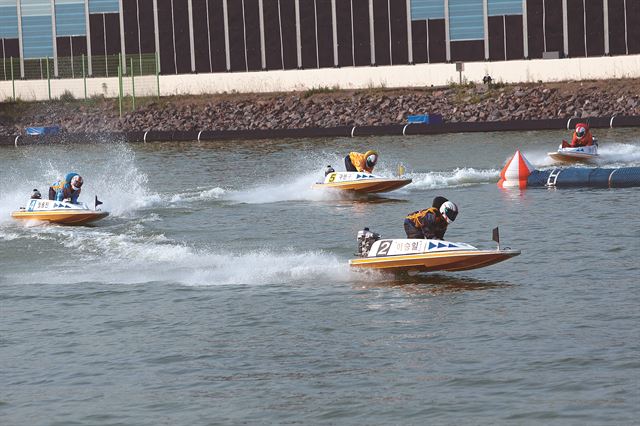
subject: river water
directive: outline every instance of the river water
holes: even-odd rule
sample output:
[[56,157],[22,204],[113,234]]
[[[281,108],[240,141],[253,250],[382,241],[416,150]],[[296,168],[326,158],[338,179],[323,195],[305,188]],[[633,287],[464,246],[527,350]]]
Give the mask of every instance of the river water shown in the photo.
[[[496,185],[502,164],[519,148],[537,168],[550,167],[544,153],[555,149],[563,132],[530,132],[349,139],[170,143],[128,145],[106,142],[83,145],[0,148],[0,328],[0,423],[4,425],[313,424],[637,424],[640,414],[640,190],[628,189],[500,190]],[[520,256],[485,269],[456,273],[403,276],[350,271],[347,263],[355,249],[355,233],[365,225],[389,238],[403,236],[403,215],[428,206],[435,195],[444,195],[459,205],[461,211],[446,238],[492,249],[491,228],[500,225],[503,246],[523,250]],[[49,184],[69,171],[77,171],[86,178],[81,200],[89,202],[98,194],[110,216],[90,227],[69,227],[15,222],[8,216],[38,187],[44,195]],[[382,153],[378,173],[391,176],[400,162],[415,181],[406,188],[375,198],[350,198],[310,189],[328,163],[340,169],[345,152],[371,148]],[[640,138],[635,129],[599,131],[603,167],[640,166]]]

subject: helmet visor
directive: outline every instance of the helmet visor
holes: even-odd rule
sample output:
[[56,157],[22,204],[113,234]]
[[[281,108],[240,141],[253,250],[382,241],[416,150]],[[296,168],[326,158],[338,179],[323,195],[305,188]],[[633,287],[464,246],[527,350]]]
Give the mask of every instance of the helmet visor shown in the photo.
[[580,138],[584,137],[585,133],[586,135],[586,129],[584,127],[580,127],[576,129],[576,135]]
[[366,163],[368,167],[374,167],[377,161],[377,156],[374,154],[370,155],[369,155],[366,160]]
[[456,218],[458,214],[458,211],[455,210],[447,207],[444,210],[444,215],[446,219],[449,223],[453,222]]
[[81,177],[77,176],[73,178],[71,182],[71,186],[75,189],[79,189],[82,187],[83,183],[83,181]]

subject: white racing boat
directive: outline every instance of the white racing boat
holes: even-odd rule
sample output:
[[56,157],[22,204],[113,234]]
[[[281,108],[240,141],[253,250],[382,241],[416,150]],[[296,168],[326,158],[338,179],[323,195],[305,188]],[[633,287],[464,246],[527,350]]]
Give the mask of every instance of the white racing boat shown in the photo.
[[566,162],[585,162],[594,161],[599,158],[598,149],[598,145],[596,144],[587,146],[575,147],[568,146],[565,141],[559,147],[557,151],[548,153],[549,157],[557,161]]
[[12,218],[23,220],[36,220],[68,225],[80,225],[85,224],[99,220],[110,214],[97,209],[98,205],[103,204],[95,197],[95,207],[92,210],[86,203],[79,203],[75,204],[63,201],[48,200],[40,199],[30,199],[26,207],[22,207],[18,210],[11,213]]
[[[500,249],[499,242],[497,250],[482,250],[468,244],[440,240],[418,239],[380,239],[379,235],[366,229],[358,233],[358,253],[360,257],[349,261],[351,267],[386,270],[396,272],[409,272],[460,271],[480,268],[504,261],[521,253],[520,250]],[[500,241],[497,227],[494,231],[494,240]]]
[[326,175],[324,181],[313,185],[313,189],[334,189],[359,193],[379,193],[388,192],[405,186],[411,183],[413,179],[400,177],[396,178],[388,178],[376,176],[372,174],[364,172],[331,172]]

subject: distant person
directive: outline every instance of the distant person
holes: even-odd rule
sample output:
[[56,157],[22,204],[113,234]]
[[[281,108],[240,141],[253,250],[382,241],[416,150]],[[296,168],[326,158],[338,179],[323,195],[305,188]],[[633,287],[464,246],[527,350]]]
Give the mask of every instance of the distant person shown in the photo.
[[350,152],[345,158],[345,163],[346,171],[353,172],[365,172],[372,173],[373,169],[378,161],[378,154],[375,150],[370,150],[363,154],[358,152]]
[[31,197],[29,198],[34,199],[41,199],[41,194],[38,189],[34,189],[32,192]]
[[81,188],[83,184],[83,180],[81,176],[76,173],[72,172],[67,174],[63,180],[55,182],[49,189],[49,200],[66,201],[76,204],[81,191]]
[[575,129],[570,146],[575,147],[590,146],[594,144],[594,138],[590,131],[588,124],[584,123],[577,123]]
[[455,220],[458,214],[458,207],[452,202],[443,197],[438,196],[433,201],[432,207],[422,210],[413,212],[405,217],[404,223],[404,227],[407,237],[411,239],[437,239],[442,240],[449,224]]

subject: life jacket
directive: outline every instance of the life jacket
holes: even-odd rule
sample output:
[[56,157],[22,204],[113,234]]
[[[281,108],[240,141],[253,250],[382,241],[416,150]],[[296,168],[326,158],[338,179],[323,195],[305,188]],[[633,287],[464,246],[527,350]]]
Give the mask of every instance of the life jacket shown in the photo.
[[[571,147],[588,146],[593,145],[593,137],[590,131],[588,124],[584,123],[578,123],[573,134],[571,145]],[[584,127],[586,130],[585,135],[581,138],[578,137],[576,132],[579,127]]]
[[368,156],[374,154],[377,156],[377,151],[370,150],[363,154],[358,152],[350,152],[349,157],[351,162],[358,172],[362,172],[365,171],[372,174],[373,167],[369,168],[366,164],[366,160]]
[[409,222],[414,227],[421,230],[425,238],[433,238],[442,239],[447,229],[448,224],[445,218],[440,213],[438,208],[434,207],[430,207],[430,208],[414,212],[406,216],[405,223]]

